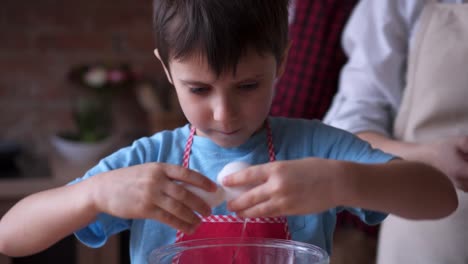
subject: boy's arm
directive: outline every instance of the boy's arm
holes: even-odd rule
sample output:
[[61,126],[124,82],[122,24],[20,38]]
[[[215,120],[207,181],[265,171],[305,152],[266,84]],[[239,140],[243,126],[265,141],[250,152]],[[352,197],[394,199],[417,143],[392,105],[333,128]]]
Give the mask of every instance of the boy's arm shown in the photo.
[[420,161],[433,166],[445,173],[452,181],[456,187],[466,192],[468,188],[468,135],[455,137],[444,138],[426,143],[410,143],[391,139],[376,132],[367,131],[356,134],[361,138],[369,142],[372,146],[394,154],[408,160]]
[[409,219],[430,219],[441,218],[450,214],[457,208],[458,202],[454,187],[444,174],[432,167],[422,163],[409,161],[396,160],[383,164],[365,164],[336,161],[340,164],[335,167],[339,170],[334,176],[333,191],[337,204],[341,205],[357,207],[394,214]]
[[16,256],[36,253],[50,246],[59,240],[92,222],[100,212],[124,219],[144,219],[149,218],[169,225],[186,233],[191,233],[200,222],[200,217],[196,212],[207,217],[211,212],[211,208],[199,197],[186,189],[180,182],[189,184],[207,191],[215,191],[217,187],[215,183],[199,173],[180,166],[162,163],[152,162],[100,173],[78,183],[34,194],[22,200],[9,211],[0,222],[0,252],[7,255]]
[[311,157],[306,159],[273,162],[250,167],[240,172],[229,175],[223,179],[223,185],[231,187],[240,186],[257,185],[256,187],[228,203],[228,208],[243,217],[254,217],[288,215],[300,215],[320,212],[339,206],[355,207],[398,215],[405,218],[414,219],[432,219],[441,218],[448,215],[456,209],[458,202],[454,187],[442,172],[426,164],[409,161],[396,160],[381,164],[367,164]]
[[4,215],[0,222],[0,253],[12,256],[22,256],[36,253],[45,249],[82,227],[93,221],[97,215],[97,211],[93,204],[91,190],[92,181],[84,181],[77,184],[56,188],[30,195],[19,202]]

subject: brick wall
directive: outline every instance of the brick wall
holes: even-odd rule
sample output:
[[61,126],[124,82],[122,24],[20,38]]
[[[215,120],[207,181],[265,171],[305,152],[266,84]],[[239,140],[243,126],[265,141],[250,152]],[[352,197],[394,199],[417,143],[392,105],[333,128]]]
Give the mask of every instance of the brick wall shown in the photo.
[[[65,74],[73,64],[101,61],[127,61],[145,73],[155,77],[161,76],[162,71],[152,52],[153,46],[151,27],[151,0],[85,0],[75,1],[43,0],[29,1],[3,0],[0,9],[0,139],[15,139],[40,151],[45,151],[48,137],[56,131],[72,126],[71,117],[71,98],[74,88],[65,80]],[[117,101],[120,117],[118,121],[118,129],[128,133],[139,133],[146,127],[144,113],[138,106],[131,90]]]

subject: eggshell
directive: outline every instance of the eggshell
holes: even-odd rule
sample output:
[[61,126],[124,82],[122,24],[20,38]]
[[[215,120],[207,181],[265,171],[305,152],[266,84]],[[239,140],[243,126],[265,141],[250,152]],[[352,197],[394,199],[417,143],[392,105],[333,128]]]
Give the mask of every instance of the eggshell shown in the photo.
[[220,186],[224,189],[224,198],[228,201],[229,201],[236,198],[243,193],[251,189],[252,187],[253,186],[231,187],[227,187],[222,184],[223,179],[228,175],[237,172],[250,166],[248,163],[240,161],[237,161],[226,164],[224,167],[219,173],[217,177],[217,181]]
[[185,188],[194,194],[198,196],[204,201],[212,208],[213,208],[219,205],[225,200],[225,196],[224,191],[222,187],[218,186],[216,192],[208,192],[198,187],[192,185],[184,184]]

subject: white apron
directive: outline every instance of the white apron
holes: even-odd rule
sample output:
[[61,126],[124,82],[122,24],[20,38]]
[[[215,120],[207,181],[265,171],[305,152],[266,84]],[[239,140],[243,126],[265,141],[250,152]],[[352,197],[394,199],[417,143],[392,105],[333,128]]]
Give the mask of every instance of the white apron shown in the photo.
[[[421,15],[419,31],[416,36],[415,45],[411,51],[408,70],[407,83],[400,110],[395,121],[394,134],[397,139],[409,142],[425,142],[446,137],[461,135],[468,135],[468,4],[442,4],[431,1],[424,9]],[[459,207],[455,213],[444,219],[435,221],[410,221],[391,215],[382,223],[380,231],[377,264],[461,264],[468,263],[468,194],[458,191]],[[432,206],[429,204],[421,206]]]

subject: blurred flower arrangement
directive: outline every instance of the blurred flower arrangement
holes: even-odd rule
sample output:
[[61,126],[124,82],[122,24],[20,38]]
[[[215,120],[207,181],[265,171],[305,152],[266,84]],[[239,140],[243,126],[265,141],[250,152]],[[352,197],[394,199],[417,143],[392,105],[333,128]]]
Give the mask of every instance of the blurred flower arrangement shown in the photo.
[[130,66],[124,63],[118,64],[99,64],[81,65],[73,66],[68,73],[67,78],[73,85],[77,87],[81,94],[77,96],[76,103],[73,110],[73,117],[76,130],[72,132],[61,133],[60,136],[68,140],[91,143],[100,141],[107,138],[111,135],[113,126],[112,105],[114,97],[124,90],[132,88],[137,84],[138,80],[137,76]]

